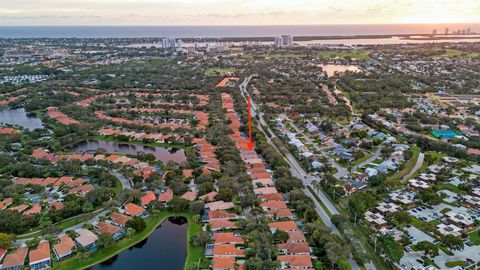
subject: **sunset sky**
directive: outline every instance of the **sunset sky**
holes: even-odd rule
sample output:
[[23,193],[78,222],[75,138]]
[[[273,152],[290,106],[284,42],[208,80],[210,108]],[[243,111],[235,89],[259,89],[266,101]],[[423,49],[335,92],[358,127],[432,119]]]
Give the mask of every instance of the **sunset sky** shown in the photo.
[[269,25],[308,24],[371,24],[408,23],[447,23],[480,22],[480,0],[338,0],[205,0],[0,0],[0,24],[5,26],[12,25],[254,25],[258,24]]

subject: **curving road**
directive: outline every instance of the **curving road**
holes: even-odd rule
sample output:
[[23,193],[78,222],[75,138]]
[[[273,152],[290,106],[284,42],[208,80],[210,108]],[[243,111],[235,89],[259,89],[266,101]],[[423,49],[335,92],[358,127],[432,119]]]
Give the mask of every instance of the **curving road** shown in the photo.
[[421,168],[423,164],[425,156],[425,154],[421,152],[421,154],[420,152],[417,160],[416,163],[410,172],[403,177],[402,180],[407,180]]

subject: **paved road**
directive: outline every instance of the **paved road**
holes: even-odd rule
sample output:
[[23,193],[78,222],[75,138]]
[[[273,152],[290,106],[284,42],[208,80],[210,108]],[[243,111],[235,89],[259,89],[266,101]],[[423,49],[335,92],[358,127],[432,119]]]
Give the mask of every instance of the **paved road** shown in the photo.
[[118,178],[122,185],[122,187],[123,189],[132,190],[132,186],[130,180],[126,179],[125,176],[117,171],[113,170],[109,170],[110,173],[117,178]]
[[[263,113],[258,108],[252,97],[251,100],[251,115],[255,117],[258,114],[259,123],[263,124],[257,126],[260,131],[264,133],[268,143],[280,153],[282,153],[273,142],[272,139],[276,136],[269,127],[268,123],[264,120]],[[319,181],[319,178],[308,174],[293,156],[289,152],[284,154],[289,164],[292,175],[302,180],[307,185],[311,184],[312,181]],[[310,191],[306,189],[304,189],[305,194],[313,200],[315,204],[316,210],[323,222],[327,227],[331,228],[333,233],[340,234],[338,230],[332,222],[329,216]],[[322,192],[316,193],[322,202],[332,214],[338,214],[339,212],[335,207]],[[252,77],[252,76],[247,78],[240,84],[240,88],[242,95],[246,100],[248,95],[247,88],[248,84]],[[359,270],[360,268],[356,261],[350,256],[349,262],[353,270]],[[262,126],[262,125],[267,128],[272,137],[267,136],[265,131]],[[370,267],[367,269],[376,269]]]
[[416,163],[410,172],[402,178],[402,180],[406,180],[408,179],[420,169],[423,164],[425,156],[424,153],[420,153],[416,162]]
[[355,170],[360,167],[364,167],[364,166],[369,164],[376,160],[380,155],[381,154],[382,146],[379,146],[376,151],[375,151],[373,155],[372,155],[366,160],[357,165],[352,168],[352,171],[356,171]]

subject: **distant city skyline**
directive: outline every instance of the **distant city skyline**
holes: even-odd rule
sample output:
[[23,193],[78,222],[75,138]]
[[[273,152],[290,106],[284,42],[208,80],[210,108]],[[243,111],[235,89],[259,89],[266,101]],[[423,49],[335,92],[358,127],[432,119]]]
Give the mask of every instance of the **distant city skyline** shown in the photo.
[[315,24],[389,24],[422,23],[438,24],[443,23],[471,23],[480,22],[480,2],[476,0],[453,1],[449,0],[426,1],[404,0],[365,0],[361,1],[349,0],[328,1],[323,0],[210,0],[102,0],[25,0],[21,1],[3,1],[0,10],[0,26],[62,25],[292,25]]

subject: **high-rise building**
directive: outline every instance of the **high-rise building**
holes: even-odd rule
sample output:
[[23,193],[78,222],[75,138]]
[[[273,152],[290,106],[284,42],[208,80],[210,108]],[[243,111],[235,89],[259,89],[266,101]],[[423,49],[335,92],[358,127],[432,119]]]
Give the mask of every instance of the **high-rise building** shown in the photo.
[[449,28],[445,28],[445,35],[448,35],[449,33]]
[[277,36],[276,38],[275,36],[274,45],[276,47],[282,47],[283,45],[283,38],[281,36]]
[[293,36],[289,35],[282,35],[283,43],[284,46],[292,46],[293,44]]
[[467,34],[470,34],[471,32],[471,28],[467,28]]
[[463,29],[461,33],[463,35],[467,34],[466,33],[466,29]]
[[176,44],[177,46],[176,47],[180,49],[183,48],[183,41],[181,39],[177,39]]
[[183,45],[183,41],[181,40],[177,40],[174,38],[167,37],[162,39],[162,47],[165,49],[170,49],[181,48]]
[[437,35],[437,29],[433,29],[432,34],[433,35],[435,35],[433,36]]

